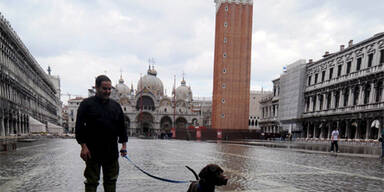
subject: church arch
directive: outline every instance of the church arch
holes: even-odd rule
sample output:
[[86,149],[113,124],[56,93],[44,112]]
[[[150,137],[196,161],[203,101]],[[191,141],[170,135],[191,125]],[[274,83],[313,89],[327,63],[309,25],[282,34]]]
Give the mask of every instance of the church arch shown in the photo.
[[138,126],[138,131],[140,135],[144,135],[147,136],[151,135],[154,131],[153,128],[154,118],[151,113],[146,112],[142,112],[137,115],[136,119]]
[[145,110],[149,110],[154,111],[155,109],[155,104],[153,100],[150,96],[145,95],[143,96],[142,96],[137,99],[136,106],[136,110],[141,110],[141,109]]

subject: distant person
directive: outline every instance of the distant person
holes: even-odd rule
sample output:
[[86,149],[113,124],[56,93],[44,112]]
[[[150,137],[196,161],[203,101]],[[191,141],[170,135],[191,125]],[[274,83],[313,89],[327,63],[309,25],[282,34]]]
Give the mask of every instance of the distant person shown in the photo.
[[124,116],[120,105],[109,98],[111,91],[111,81],[106,75],[100,75],[95,80],[96,95],[83,100],[78,108],[76,125],[75,130],[77,142],[81,145],[81,150],[80,157],[85,161],[86,167],[84,173],[86,179],[85,184],[85,192],[96,192],[100,177],[100,170],[102,167],[103,177],[104,192],[116,192],[116,182],[118,177],[119,171],[118,156],[119,158],[118,143],[123,143],[120,152],[123,157],[127,154],[126,143],[128,139],[126,130],[124,126]]
[[335,151],[334,150],[334,145],[336,149],[335,152],[338,152],[338,141],[339,133],[338,128],[336,128],[332,131],[331,136],[331,152]]

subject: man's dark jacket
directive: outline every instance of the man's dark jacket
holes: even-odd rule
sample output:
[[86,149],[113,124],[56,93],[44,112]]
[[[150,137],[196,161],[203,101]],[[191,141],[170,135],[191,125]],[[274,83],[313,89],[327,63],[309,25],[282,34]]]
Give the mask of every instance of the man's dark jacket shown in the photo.
[[128,139],[126,130],[124,124],[124,115],[120,105],[116,101],[109,99],[106,100],[96,96],[92,96],[83,100],[80,104],[77,112],[76,127],[75,126],[76,139],[79,144],[86,144],[91,154],[91,158],[98,161],[110,161],[115,160],[119,157],[118,146],[118,142],[120,143],[127,142]]

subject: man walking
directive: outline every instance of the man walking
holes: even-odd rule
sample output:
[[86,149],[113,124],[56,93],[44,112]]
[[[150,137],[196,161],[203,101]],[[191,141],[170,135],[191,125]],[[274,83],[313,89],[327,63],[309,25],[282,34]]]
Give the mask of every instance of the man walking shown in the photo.
[[106,75],[100,75],[95,80],[96,95],[83,100],[78,108],[75,131],[77,141],[81,146],[81,151],[80,156],[85,161],[86,167],[84,173],[86,179],[85,184],[85,192],[96,192],[100,177],[100,170],[102,167],[103,177],[104,192],[116,192],[116,183],[119,172],[118,155],[119,157],[118,147],[118,143],[122,144],[120,152],[122,156],[126,155],[126,143],[128,139],[126,130],[124,126],[124,116],[120,105],[109,98],[111,91],[111,81]]
[[331,136],[331,152],[333,152],[334,151],[334,147],[335,145],[336,149],[335,151],[338,152],[338,141],[339,133],[338,128],[336,128],[332,131]]

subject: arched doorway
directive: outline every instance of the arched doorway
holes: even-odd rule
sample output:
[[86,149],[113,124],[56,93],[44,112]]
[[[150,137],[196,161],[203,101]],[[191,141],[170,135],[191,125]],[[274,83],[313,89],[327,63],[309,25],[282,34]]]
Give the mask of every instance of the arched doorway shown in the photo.
[[187,127],[187,120],[184,118],[182,117],[180,117],[176,119],[176,129],[186,129]]
[[370,139],[376,139],[378,138],[378,134],[380,126],[380,121],[377,119],[376,119],[372,121],[370,127],[371,131],[370,132]]
[[187,121],[184,117],[180,117],[176,119],[176,134],[177,138],[184,139],[190,140],[188,139],[192,138],[190,136],[189,130],[187,128]]
[[172,123],[172,121],[170,117],[169,116],[165,116],[163,117],[162,117],[160,121],[161,133],[167,133],[165,134],[171,133]]
[[137,117],[138,130],[138,134],[146,136],[150,136],[154,133],[153,126],[153,117],[150,113],[146,112],[141,112]]

